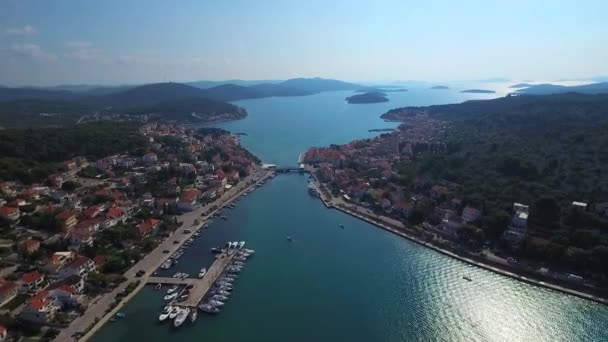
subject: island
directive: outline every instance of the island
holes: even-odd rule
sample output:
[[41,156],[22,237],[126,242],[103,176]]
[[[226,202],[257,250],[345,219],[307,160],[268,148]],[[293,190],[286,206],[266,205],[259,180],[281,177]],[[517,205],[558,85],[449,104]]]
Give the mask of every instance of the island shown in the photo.
[[460,92],[463,93],[471,93],[488,94],[495,93],[497,92],[493,90],[477,89],[467,89],[469,90],[464,90]]
[[429,89],[438,90],[444,90],[451,89],[447,86],[439,85],[435,86],[434,86]]
[[381,92],[366,92],[368,93],[359,94],[351,96],[346,98],[346,101],[351,104],[355,104],[376,103],[387,102],[389,101],[385,94]]

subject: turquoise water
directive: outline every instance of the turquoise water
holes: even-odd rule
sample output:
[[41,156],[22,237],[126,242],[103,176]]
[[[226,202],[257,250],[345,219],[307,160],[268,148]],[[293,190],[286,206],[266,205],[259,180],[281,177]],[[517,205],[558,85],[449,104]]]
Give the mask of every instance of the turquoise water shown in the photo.
[[[124,308],[126,319],[106,326],[94,337],[94,341],[195,341],[432,341],[608,341],[608,307],[516,281],[457,261],[422,247],[337,211],[326,209],[321,202],[306,194],[307,176],[294,174],[279,176],[240,201],[236,209],[224,211],[229,220],[214,222],[187,252],[173,271],[197,272],[202,266],[211,264],[209,249],[230,240],[245,240],[256,252],[236,281],[234,293],[221,313],[212,317],[201,314],[194,325],[188,323],[178,330],[156,323],[162,305],[160,292],[147,288]],[[311,114],[309,121],[299,119],[309,108],[341,107],[342,93],[330,93],[310,97],[251,100],[238,102],[249,110],[249,119],[221,125],[229,129],[249,133],[242,141],[265,161],[292,165],[302,147],[291,144],[324,145],[328,141],[337,143],[368,136],[367,129],[382,127],[383,122],[376,117],[381,113],[367,112],[364,107],[346,109],[338,115],[329,110]],[[428,101],[442,102],[431,94],[413,106]],[[267,129],[274,126],[286,129],[278,132]],[[350,135],[339,126],[352,127]],[[315,138],[305,142],[306,131]],[[385,107],[370,104],[370,111]],[[462,275],[469,275],[474,281],[464,281]],[[295,239],[291,244],[285,240],[288,235]],[[268,118],[274,118],[279,122],[267,123]],[[277,147],[272,141],[285,140]],[[407,101],[409,94],[399,93]],[[293,124],[293,115],[299,123]]]
[[390,102],[370,104],[348,104],[344,99],[353,93],[348,91],[340,92],[328,92],[312,96],[296,97],[282,97],[237,101],[236,104],[247,109],[249,116],[242,120],[215,124],[232,132],[240,132],[249,134],[242,137],[241,143],[265,162],[281,165],[292,165],[297,162],[299,154],[312,146],[324,146],[347,143],[355,139],[375,136],[380,133],[369,133],[369,129],[397,127],[397,123],[385,122],[378,117],[390,109],[402,106],[414,106],[461,102],[468,99],[493,98],[496,94],[465,94],[450,90],[411,89],[406,92],[387,92]]

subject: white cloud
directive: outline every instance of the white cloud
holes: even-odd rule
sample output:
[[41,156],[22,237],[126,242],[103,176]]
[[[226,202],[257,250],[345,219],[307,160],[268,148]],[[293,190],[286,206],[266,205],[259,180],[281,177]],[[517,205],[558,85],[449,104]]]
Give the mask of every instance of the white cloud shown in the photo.
[[47,52],[42,49],[39,45],[28,43],[24,43],[20,44],[13,44],[11,47],[11,51],[25,57],[33,58],[39,61],[46,62],[53,62],[57,60],[57,56],[53,54]]
[[38,32],[36,28],[31,25],[26,25],[22,27],[16,27],[8,28],[4,29],[4,33],[5,35],[16,36],[28,36],[36,34]]

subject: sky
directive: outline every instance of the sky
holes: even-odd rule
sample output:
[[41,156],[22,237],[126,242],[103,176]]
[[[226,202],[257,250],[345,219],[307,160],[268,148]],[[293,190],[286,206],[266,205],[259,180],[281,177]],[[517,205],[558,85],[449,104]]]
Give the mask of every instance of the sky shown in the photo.
[[102,0],[0,0],[0,85],[109,84],[130,84],[147,82],[242,79],[281,79],[316,76],[354,81],[426,80],[431,81],[470,80],[498,77],[520,80],[584,79],[608,74],[608,1],[516,0],[505,1],[433,0],[420,1],[398,0],[175,0]]

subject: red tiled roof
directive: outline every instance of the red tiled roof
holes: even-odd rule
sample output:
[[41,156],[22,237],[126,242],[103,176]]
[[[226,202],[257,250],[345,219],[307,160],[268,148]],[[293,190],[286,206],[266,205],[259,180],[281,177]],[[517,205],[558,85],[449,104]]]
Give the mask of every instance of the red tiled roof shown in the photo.
[[107,216],[113,218],[117,218],[122,216],[123,214],[124,216],[124,210],[118,207],[113,207],[108,210]]
[[67,266],[65,267],[69,268],[76,269],[76,270],[81,268],[83,266],[88,262],[92,260],[84,256],[77,256],[74,261]]
[[32,272],[31,272],[23,274],[22,279],[23,282],[26,283],[31,283],[43,278],[43,275],[36,271]]
[[17,211],[18,209],[19,208],[9,207],[0,207],[0,214],[2,214],[7,215]]
[[38,249],[40,245],[40,241],[32,239],[29,239],[25,241],[25,246],[28,251],[34,249]]
[[83,212],[84,217],[93,218],[99,214],[100,213],[100,209],[99,206],[92,206],[88,208]]
[[180,197],[180,201],[183,202],[190,202],[194,201],[197,197],[199,193],[198,190],[192,189],[194,190],[184,191]]
[[75,216],[75,214],[73,211],[69,210],[66,210],[56,215],[55,218],[59,220],[65,221],[69,219],[73,216]]
[[3,326],[0,325],[0,334],[1,334],[7,331],[7,329]]
[[45,290],[44,290],[39,293],[33,297],[32,297],[30,305],[35,309],[37,310],[41,310],[42,308],[50,303],[50,301],[48,298],[49,293]]

